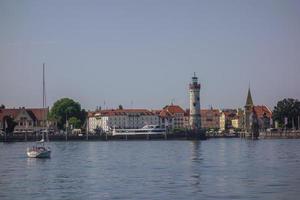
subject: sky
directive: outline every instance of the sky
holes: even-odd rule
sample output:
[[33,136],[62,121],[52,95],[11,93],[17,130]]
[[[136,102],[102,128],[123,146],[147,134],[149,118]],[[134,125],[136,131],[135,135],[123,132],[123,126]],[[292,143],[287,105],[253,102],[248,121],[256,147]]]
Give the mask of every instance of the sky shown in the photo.
[[138,108],[159,109],[168,104],[173,103],[188,109],[189,103],[188,85],[194,72],[199,78],[201,85],[201,108],[235,108],[244,106],[249,85],[250,85],[254,104],[259,105],[265,104],[272,109],[278,101],[288,97],[300,99],[300,0],[133,0],[25,0],[0,0],[0,103],[10,107],[42,107],[42,64],[46,63],[46,83],[47,105],[51,107],[56,100],[67,96],[79,102],[83,108],[93,110],[98,106],[105,108],[116,108],[120,103],[125,108]]

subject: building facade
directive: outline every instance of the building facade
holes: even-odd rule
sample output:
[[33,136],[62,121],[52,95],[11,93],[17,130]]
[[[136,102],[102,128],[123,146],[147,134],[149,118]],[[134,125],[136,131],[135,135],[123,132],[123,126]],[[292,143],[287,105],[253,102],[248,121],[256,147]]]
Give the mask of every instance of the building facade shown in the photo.
[[233,129],[243,129],[244,127],[244,110],[240,108],[236,109],[223,109],[220,114],[220,130],[223,131]]
[[272,119],[272,111],[265,105],[256,105],[258,106],[254,106],[253,109],[256,114],[260,131],[264,131],[269,128],[271,128],[272,124],[271,125]]
[[158,116],[159,116],[160,121],[159,125],[160,125],[169,129],[178,129],[187,128],[187,122],[189,118],[186,112],[180,106],[171,104],[166,106],[160,111]]
[[101,120],[98,119],[99,113],[95,112],[88,112],[87,121],[86,131],[89,133],[95,134],[99,129],[100,131],[101,124]]
[[7,122],[8,118],[12,119],[16,125],[13,132],[16,134],[21,133],[32,133],[37,132],[43,129],[47,128],[52,131],[56,131],[57,129],[57,123],[54,121],[47,120],[48,112],[49,114],[49,109],[47,108],[29,108],[21,107],[23,108],[4,109],[0,109],[0,129],[4,130],[8,127]]
[[109,132],[113,129],[136,129],[141,128],[146,125],[159,125],[159,116],[152,112],[146,109],[112,109],[110,110],[102,110],[95,112],[89,114],[88,119],[88,126],[87,128],[90,133],[94,133],[98,131],[103,132]]
[[221,112],[220,115],[220,122],[219,120],[220,126],[219,124],[220,128],[220,131],[225,131],[226,127],[226,117],[224,112]]
[[221,113],[219,109],[203,109],[199,112],[201,112],[201,124],[202,128],[207,129],[220,129],[220,123]]

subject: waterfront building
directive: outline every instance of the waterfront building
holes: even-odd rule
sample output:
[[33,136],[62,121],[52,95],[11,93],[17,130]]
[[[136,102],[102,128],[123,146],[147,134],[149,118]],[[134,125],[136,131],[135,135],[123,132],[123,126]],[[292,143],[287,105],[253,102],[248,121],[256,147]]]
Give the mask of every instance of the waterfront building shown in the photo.
[[100,130],[101,125],[101,121],[98,116],[99,116],[99,113],[95,112],[88,112],[87,123],[87,132],[94,134],[98,131],[96,130]]
[[220,125],[219,126],[221,131],[225,131],[226,127],[226,118],[225,113],[221,111],[220,116],[220,122],[219,120]]
[[159,116],[152,112],[146,109],[110,109],[108,110],[102,110],[92,113],[88,117],[88,128],[87,128],[90,133],[94,133],[98,130],[101,132],[110,132],[113,128],[118,129],[136,129],[141,128],[146,125],[159,125]]
[[187,121],[189,118],[189,117],[185,111],[178,105],[174,105],[172,104],[166,106],[159,112],[160,124],[163,127],[165,127],[169,129],[176,129],[186,128],[187,122]]
[[258,106],[254,106],[253,109],[255,112],[257,117],[259,128],[262,131],[266,130],[266,129],[271,127],[271,125],[272,111],[265,105],[256,105]]
[[198,77],[197,79],[195,72],[194,75],[192,78],[192,83],[189,84],[190,108],[189,124],[191,129],[197,130],[201,128],[201,124],[200,105],[200,85],[198,82]]
[[245,122],[244,117],[245,117],[244,114],[244,110],[242,108],[238,108],[237,110],[237,114],[236,119],[238,121],[236,125],[238,126],[235,128],[240,129],[242,130],[244,127],[244,120]]
[[219,109],[215,109],[211,108],[212,109],[202,109],[200,110],[201,116],[201,124],[202,128],[209,129],[220,129],[221,111]]
[[232,128],[238,129],[239,127],[239,119],[237,118],[235,118],[231,120]]
[[234,128],[232,124],[232,120],[238,120],[238,110],[236,109],[223,109],[222,112],[224,113],[225,119],[225,130],[231,129]]
[[244,110],[240,108],[236,110],[236,114],[231,120],[231,127],[235,129],[239,129],[242,130],[244,126]]
[[0,110],[0,129],[5,129],[7,125],[5,124],[7,124],[6,119],[11,118],[16,124],[14,131],[15,134],[26,133],[32,133],[37,132],[43,129],[47,126],[50,130],[54,130],[53,131],[57,129],[57,125],[56,121],[46,120],[49,112],[49,108],[29,108],[21,107],[23,108],[1,109]]
[[240,108],[236,109],[223,109],[220,114],[220,130],[222,131],[232,129],[243,129],[244,119],[244,110]]

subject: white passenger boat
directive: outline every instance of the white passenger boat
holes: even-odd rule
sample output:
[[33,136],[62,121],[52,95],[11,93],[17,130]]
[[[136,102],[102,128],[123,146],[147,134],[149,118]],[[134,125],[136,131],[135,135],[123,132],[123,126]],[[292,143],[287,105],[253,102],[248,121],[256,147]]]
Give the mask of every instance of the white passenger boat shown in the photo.
[[162,134],[166,134],[166,129],[164,128],[162,128],[158,125],[147,125],[142,128],[138,129],[116,129],[114,128],[112,133],[113,137],[115,135],[145,135]]

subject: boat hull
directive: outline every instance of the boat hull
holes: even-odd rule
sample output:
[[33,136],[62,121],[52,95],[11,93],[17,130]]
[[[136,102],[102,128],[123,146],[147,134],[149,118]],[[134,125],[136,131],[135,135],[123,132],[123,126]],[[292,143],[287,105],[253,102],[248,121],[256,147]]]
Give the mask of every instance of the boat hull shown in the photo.
[[113,136],[128,135],[163,135],[167,133],[165,132],[115,132],[114,131]]
[[51,156],[51,152],[50,150],[47,150],[43,151],[27,151],[27,156],[30,158],[50,158]]
[[147,125],[142,128],[138,129],[114,129],[112,134],[113,136],[124,135],[162,135],[166,134],[166,129],[158,127],[160,126],[158,125]]

